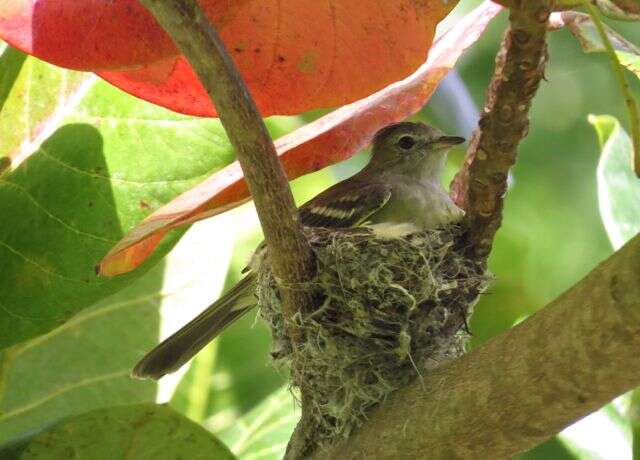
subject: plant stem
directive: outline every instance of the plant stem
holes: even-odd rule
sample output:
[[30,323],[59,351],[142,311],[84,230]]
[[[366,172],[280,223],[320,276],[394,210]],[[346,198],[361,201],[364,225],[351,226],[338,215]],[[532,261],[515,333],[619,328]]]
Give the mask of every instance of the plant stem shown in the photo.
[[[235,150],[254,201],[263,230],[268,249],[269,262],[279,285],[283,301],[284,318],[290,320],[303,305],[308,305],[312,300],[303,290],[285,288],[281,286],[294,286],[307,281],[313,276],[315,265],[312,252],[297,219],[297,212],[285,173],[277,157],[275,148],[263,121],[249,92],[218,34],[195,0],[140,0],[170,36],[189,61],[216,107],[222,123]],[[288,321],[290,337],[295,338],[296,334],[292,321]]]

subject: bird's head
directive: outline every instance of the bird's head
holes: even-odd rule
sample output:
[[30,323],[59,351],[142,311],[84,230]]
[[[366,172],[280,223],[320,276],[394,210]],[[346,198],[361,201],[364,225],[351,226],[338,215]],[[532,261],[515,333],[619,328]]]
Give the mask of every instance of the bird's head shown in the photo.
[[443,167],[447,152],[455,145],[462,143],[465,139],[461,137],[447,136],[439,130],[424,123],[402,122],[387,126],[378,131],[374,138],[371,160],[368,167],[372,169],[427,176],[431,175],[439,177]]

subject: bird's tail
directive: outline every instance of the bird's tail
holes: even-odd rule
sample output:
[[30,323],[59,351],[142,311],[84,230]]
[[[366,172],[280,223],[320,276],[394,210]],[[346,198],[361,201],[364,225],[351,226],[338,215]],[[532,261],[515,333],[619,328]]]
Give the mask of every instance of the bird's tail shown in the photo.
[[147,354],[137,363],[132,372],[132,377],[158,379],[167,374],[174,372],[187,362],[207,344],[211,341],[229,325],[257,304],[255,296],[256,273],[249,273],[220,299],[208,307],[194,319],[157,346]]

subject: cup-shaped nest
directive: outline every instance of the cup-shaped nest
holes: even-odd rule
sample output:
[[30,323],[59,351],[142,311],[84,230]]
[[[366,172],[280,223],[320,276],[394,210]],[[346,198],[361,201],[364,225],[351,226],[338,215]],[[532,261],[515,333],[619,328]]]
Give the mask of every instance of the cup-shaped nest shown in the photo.
[[325,229],[309,229],[307,234],[318,261],[317,277],[309,284],[284,288],[309,290],[319,300],[312,311],[299,311],[293,319],[293,325],[299,332],[296,356],[292,361],[292,346],[285,330],[280,300],[271,271],[264,263],[260,269],[258,295],[262,316],[271,327],[274,340],[272,355],[277,363],[289,365],[292,384],[302,392],[312,425],[306,431],[314,434],[311,442],[321,446],[339,437],[345,437],[365,420],[367,410],[385,399],[387,395],[444,362],[460,355],[468,333],[467,320],[475,303],[489,281],[484,265],[465,256],[459,245],[461,230],[456,226],[418,232],[395,237],[380,235],[367,228],[333,230]]

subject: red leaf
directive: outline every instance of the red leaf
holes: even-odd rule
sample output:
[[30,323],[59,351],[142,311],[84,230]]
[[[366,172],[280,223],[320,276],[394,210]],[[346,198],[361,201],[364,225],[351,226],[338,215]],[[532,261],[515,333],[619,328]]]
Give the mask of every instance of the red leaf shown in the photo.
[[[501,7],[487,0],[463,19],[436,42],[430,52],[429,59],[412,75],[366,98],[341,108],[277,140],[276,145],[282,162],[289,177],[294,178],[348,158],[366,145],[378,129],[388,124],[402,120],[420,110],[434,91],[439,82],[455,64],[460,55],[480,37],[490,20],[500,11]],[[108,253],[99,266],[101,275],[111,276],[132,270],[148,256],[166,232],[175,227],[213,216],[247,201],[250,197],[239,166],[235,162],[155,212],[129,233]]]
[[[300,113],[314,108],[339,106],[361,98],[411,73],[422,63],[432,41],[436,24],[455,6],[456,0],[360,0],[342,1],[290,0],[199,0],[208,17],[216,26],[248,85],[263,115]],[[97,72],[104,78],[129,93],[176,111],[194,115],[215,116],[215,110],[188,63],[178,53],[168,37],[136,0],[12,0],[0,2],[0,37],[26,52],[60,66]]]

